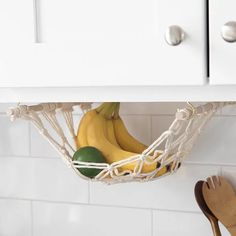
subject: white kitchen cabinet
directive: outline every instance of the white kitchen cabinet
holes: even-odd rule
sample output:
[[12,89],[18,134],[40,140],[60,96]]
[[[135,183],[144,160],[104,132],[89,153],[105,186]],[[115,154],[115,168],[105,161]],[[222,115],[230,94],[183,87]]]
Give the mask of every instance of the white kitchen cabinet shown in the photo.
[[[205,83],[206,77],[206,66],[205,9],[205,0],[85,0],[22,0],[5,0],[0,2],[0,27],[1,31],[0,44],[0,87],[57,87],[102,86],[134,86],[145,85],[149,86],[160,85],[201,85]],[[184,40],[177,46],[171,46],[166,43],[164,35],[170,25],[179,25],[185,33]]]
[[236,1],[234,0],[227,0],[223,1],[215,0],[209,0],[210,7],[209,5],[210,39],[210,84],[236,84],[236,42],[228,42],[224,40],[222,36],[223,30],[227,30],[229,35],[236,34],[236,24],[231,30],[223,28],[225,24],[229,22],[236,21],[236,13],[235,15]]

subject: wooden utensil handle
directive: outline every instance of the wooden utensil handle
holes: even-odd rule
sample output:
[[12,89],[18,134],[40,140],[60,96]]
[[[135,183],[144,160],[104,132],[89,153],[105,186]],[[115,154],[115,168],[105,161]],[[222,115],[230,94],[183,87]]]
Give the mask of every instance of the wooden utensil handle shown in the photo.
[[216,221],[211,221],[211,223],[213,234],[215,236],[221,236],[221,234],[218,222]]

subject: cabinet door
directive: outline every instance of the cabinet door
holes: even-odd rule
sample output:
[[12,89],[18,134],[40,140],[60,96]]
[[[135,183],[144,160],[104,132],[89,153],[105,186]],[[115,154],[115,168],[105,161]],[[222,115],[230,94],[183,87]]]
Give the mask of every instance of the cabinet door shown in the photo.
[[235,13],[236,5],[236,0],[226,0],[222,1],[218,0],[210,0],[209,14],[210,16],[210,84],[236,84],[236,43],[226,41],[230,39],[234,42],[233,37],[236,41],[236,11]]
[[[18,0],[8,0],[1,3],[0,13],[7,12],[2,18],[1,27],[13,19],[17,24],[20,17],[26,18],[25,12],[32,8],[32,15],[34,12],[34,20],[29,16],[23,27],[29,33],[36,25],[36,32],[31,34],[37,38],[31,41],[26,40],[19,43],[16,37],[3,45],[0,37],[0,77],[1,75],[0,86],[15,87],[19,86],[28,87],[88,86],[127,85],[186,85],[203,84],[205,80],[206,65],[205,60],[205,19],[204,14],[205,0],[199,0],[78,0],[35,0],[35,10],[30,0],[22,0],[27,7],[21,6],[17,10],[17,14],[14,14],[13,9],[7,6],[6,2],[10,1],[14,3]],[[177,46],[168,46],[164,36],[170,25],[177,25],[181,27],[185,34],[184,40]],[[13,36],[6,31],[6,38]],[[12,31],[18,30],[16,26]]]

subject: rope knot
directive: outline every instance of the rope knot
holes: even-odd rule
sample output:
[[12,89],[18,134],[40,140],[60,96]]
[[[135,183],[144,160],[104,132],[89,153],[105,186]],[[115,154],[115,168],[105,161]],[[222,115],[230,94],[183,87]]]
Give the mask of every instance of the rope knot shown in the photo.
[[45,128],[41,128],[39,131],[41,135],[47,135],[48,133],[47,129]]
[[69,154],[68,153],[68,152],[65,147],[61,147],[60,150],[63,155]]
[[142,154],[140,154],[140,157],[139,157],[142,162],[144,162],[146,159],[146,155]]
[[114,169],[114,167],[110,165],[108,167],[107,165],[107,170],[108,172],[112,172]]

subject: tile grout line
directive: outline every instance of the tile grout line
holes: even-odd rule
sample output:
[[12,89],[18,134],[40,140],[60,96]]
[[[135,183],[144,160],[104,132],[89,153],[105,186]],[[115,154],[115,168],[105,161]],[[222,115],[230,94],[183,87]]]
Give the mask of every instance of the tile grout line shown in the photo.
[[203,213],[199,210],[200,211],[193,211],[169,209],[164,209],[148,207],[137,207],[133,206],[115,205],[96,204],[81,203],[64,201],[42,200],[40,199],[37,199],[18,198],[16,198],[18,197],[1,197],[0,195],[0,199],[9,200],[15,201],[13,200],[22,201],[32,201],[32,203],[37,202],[41,203],[56,204],[61,205],[59,204],[72,205],[79,206],[98,207],[110,208],[125,209],[136,210],[147,211],[151,211],[149,210],[155,211],[166,212],[170,212],[174,213],[175,212],[179,213],[192,214],[201,214]]
[[[139,116],[137,117],[146,116],[158,116],[162,117],[166,116],[173,117],[175,116],[175,113],[159,113],[161,114],[155,113],[142,113],[138,114],[132,113],[125,113],[120,115],[123,117],[128,116],[126,117],[133,116]],[[227,117],[235,117],[236,115],[236,114],[232,113],[234,114],[230,114],[224,113],[223,111],[219,113],[217,113],[213,116],[216,117],[214,116],[218,117],[222,117],[220,116]],[[2,112],[0,112],[0,117],[7,117],[6,113]],[[74,116],[81,116],[84,114],[74,114]]]
[[190,166],[204,166],[219,167],[236,167],[236,163],[210,163],[204,162],[206,163],[195,162],[189,161],[185,161],[184,160],[183,165]]
[[153,209],[150,210],[151,216],[151,236],[154,236],[154,228],[153,215],[154,214]]
[[210,21],[209,14],[209,0],[206,0],[205,3],[205,12],[204,16],[205,20],[205,50],[206,54],[205,54],[206,72],[206,83],[209,84],[210,82],[210,65],[211,67],[210,58],[211,55],[210,50],[210,34],[209,25]]
[[31,209],[31,236],[34,236],[34,223],[33,210],[33,200],[30,201]]
[[154,116],[158,117],[158,116],[162,117],[167,116],[171,117],[175,117],[175,113],[171,114],[166,114],[162,113],[164,114],[149,113],[138,114],[134,114],[128,113],[130,114],[121,114],[122,117],[131,117],[136,116],[140,117],[145,116]]
[[[136,113],[138,114],[134,113],[121,113],[121,116],[162,116],[160,117],[165,116],[175,116],[175,112],[173,113]],[[220,112],[215,114],[214,116],[222,116],[229,117],[227,116],[232,117],[230,116],[235,117],[236,115],[236,113],[230,114],[228,114],[228,113],[221,110]],[[0,112],[0,116],[3,117],[7,117],[7,116],[6,112]],[[80,116],[84,114],[82,113],[78,113],[74,114],[74,116]]]
[[219,175],[222,176],[223,176],[223,166],[220,166]]
[[29,132],[28,131],[29,135],[29,141],[28,139],[29,145],[29,156],[32,157],[32,151],[31,142],[32,144],[31,137],[31,129],[32,131],[31,127],[32,129],[31,124],[32,123],[28,122]]
[[[208,162],[201,162],[189,161],[186,159],[183,163],[184,165],[191,166],[214,166],[231,167],[236,167],[236,162],[234,163],[226,163],[218,162],[220,163],[215,162],[211,162],[207,163]],[[31,156],[12,155],[2,155],[1,153],[0,157],[0,161],[2,159],[10,158],[11,159],[19,158],[25,159],[32,158],[39,159],[47,161],[48,160],[52,160],[61,161],[61,159],[56,156],[44,156],[46,157],[39,156],[35,156],[29,155]]]
[[61,159],[57,157],[59,156],[38,156],[28,155],[30,156],[24,155],[0,155],[0,159],[9,158],[20,158],[24,159],[25,157],[25,159],[29,158],[33,158],[45,160],[59,160]]
[[153,121],[152,116],[151,114],[149,117],[150,121],[150,125],[149,130],[150,128],[150,135],[149,133],[150,137],[149,136],[150,140],[149,140],[151,144],[153,142],[152,138],[153,139],[152,129],[153,131],[153,124],[152,119]]
[[90,197],[91,199],[90,194],[90,181],[88,181],[88,203],[90,206]]

